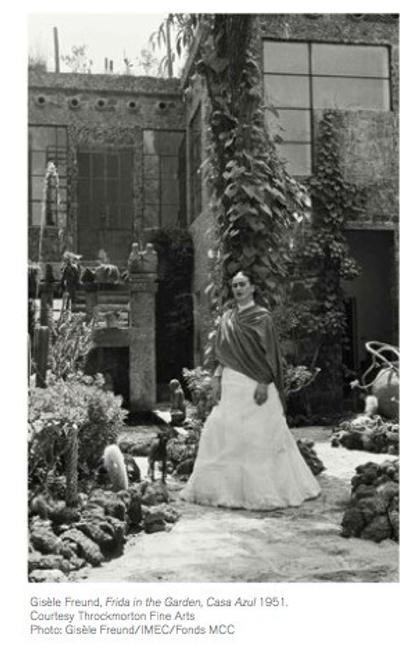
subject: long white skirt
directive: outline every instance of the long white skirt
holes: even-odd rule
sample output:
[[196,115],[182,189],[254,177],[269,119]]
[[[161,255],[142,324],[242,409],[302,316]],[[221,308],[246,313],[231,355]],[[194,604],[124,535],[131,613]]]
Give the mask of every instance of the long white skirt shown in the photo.
[[317,497],[321,488],[303,458],[287,425],[279,395],[274,384],[269,385],[268,400],[259,407],[254,400],[256,382],[242,374],[228,368],[223,369],[221,398],[208,417],[203,428],[193,473],[180,495],[184,500],[200,504],[257,510],[268,510],[282,507],[299,506],[304,500]]

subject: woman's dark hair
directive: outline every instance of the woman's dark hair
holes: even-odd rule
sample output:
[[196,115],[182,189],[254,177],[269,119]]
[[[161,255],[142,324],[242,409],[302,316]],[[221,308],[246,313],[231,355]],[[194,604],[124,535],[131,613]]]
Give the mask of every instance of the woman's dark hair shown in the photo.
[[232,280],[236,275],[240,273],[249,280],[250,284],[254,286],[254,291],[253,296],[256,303],[265,307],[269,308],[268,301],[264,297],[261,290],[255,280],[254,274],[250,270],[246,270],[242,268],[237,271],[233,275],[230,281],[230,293],[231,291],[231,286]]
[[238,269],[240,270],[235,272],[237,273],[233,273],[233,275],[230,281],[230,285],[231,284],[236,275],[240,273],[248,280],[250,284],[254,285],[255,289],[256,289],[255,285],[254,274],[250,272],[252,271],[247,271],[244,269]]
[[236,275],[241,274],[249,280],[250,284],[255,286],[254,276],[253,276],[252,272],[244,270],[245,269],[241,269],[234,273],[231,279],[231,282]]

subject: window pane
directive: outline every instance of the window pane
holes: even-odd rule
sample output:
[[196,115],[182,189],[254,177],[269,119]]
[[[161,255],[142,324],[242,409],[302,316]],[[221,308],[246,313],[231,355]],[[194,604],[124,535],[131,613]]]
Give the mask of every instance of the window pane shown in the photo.
[[178,183],[172,182],[168,179],[162,180],[161,197],[162,204],[177,205],[179,200]]
[[119,182],[120,201],[130,203],[132,202],[133,192],[132,181],[126,177],[120,177]]
[[147,204],[153,204],[151,205],[159,204],[159,179],[144,179],[144,202]]
[[144,153],[148,153],[151,154],[155,153],[154,140],[154,132],[150,130],[143,131],[143,147]]
[[52,145],[56,145],[56,127],[40,127],[34,126],[29,129],[31,144],[32,149],[37,150],[45,150],[47,146]]
[[41,225],[42,206],[41,203],[35,202],[34,201],[31,205],[31,221],[32,225],[37,225],[37,226]]
[[280,135],[286,141],[296,141],[294,142],[310,141],[311,137],[310,120],[310,110],[278,110],[279,117],[277,117],[269,110],[265,112],[266,125],[271,136]]
[[103,179],[99,180],[97,179],[93,179],[92,185],[93,195],[93,200],[98,202],[105,201],[106,198],[105,193],[105,182]]
[[108,179],[107,182],[107,190],[106,199],[107,201],[115,203],[119,201],[118,185],[118,181],[115,179]]
[[352,110],[366,109],[385,110],[389,110],[390,106],[389,95],[389,80],[364,79],[313,77],[314,108],[332,108]]
[[148,154],[177,155],[179,147],[183,137],[183,132],[159,130],[152,131],[152,130],[143,131],[143,138],[144,146],[143,144],[144,153]]
[[174,156],[165,156],[161,158],[161,177],[171,179],[177,179],[178,162],[178,158]]
[[113,154],[108,154],[107,157],[107,176],[110,177],[117,178],[118,176],[118,156]]
[[62,176],[66,176],[67,172],[66,163],[57,161],[57,166],[56,164],[58,174],[60,179]]
[[93,176],[96,177],[103,178],[104,176],[105,161],[104,156],[103,154],[94,154],[92,155],[93,167]]
[[159,227],[159,210],[158,206],[145,205],[144,207],[143,220],[145,228],[154,228]]
[[305,43],[287,43],[264,41],[264,72],[300,73],[306,74],[309,72],[308,55],[308,45]]
[[45,175],[46,168],[45,159],[45,152],[33,152],[31,158],[31,169],[32,173],[37,175],[41,174]]
[[278,151],[282,160],[287,162],[287,169],[292,175],[301,176],[306,176],[311,174],[311,144],[282,144],[277,146]]
[[166,206],[162,206],[161,219],[161,227],[172,227],[177,225],[178,217],[178,210],[177,206]]
[[83,176],[88,177],[90,174],[90,154],[86,153],[81,153],[79,152],[77,157],[78,163],[78,170],[79,176]]
[[312,68],[313,74],[318,75],[329,74],[333,75],[371,77],[389,77],[389,72],[388,51],[386,47],[361,46],[323,44],[314,44],[312,47]]
[[154,155],[144,155],[144,177],[159,178],[159,157]]
[[183,132],[165,131],[160,131],[156,130],[155,133],[155,146],[156,152],[162,155],[177,155],[180,144],[183,136]]
[[285,107],[310,108],[309,93],[309,81],[308,77],[275,75],[265,75],[265,102],[273,105],[276,107]]
[[30,197],[34,200],[42,200],[44,196],[44,177],[33,177],[31,180],[31,185],[32,197]]
[[120,165],[120,177],[123,179],[127,179],[132,185],[133,169],[133,152],[128,150],[124,151],[121,151],[119,155]]

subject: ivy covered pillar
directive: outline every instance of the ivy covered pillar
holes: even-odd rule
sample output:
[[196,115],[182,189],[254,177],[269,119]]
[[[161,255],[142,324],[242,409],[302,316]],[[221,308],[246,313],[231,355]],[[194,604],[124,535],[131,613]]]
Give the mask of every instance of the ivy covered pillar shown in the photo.
[[131,413],[140,412],[151,410],[156,403],[156,393],[155,314],[155,296],[157,289],[157,254],[151,245],[147,245],[146,251],[140,251],[135,243],[129,259],[130,305],[129,334],[129,400]]

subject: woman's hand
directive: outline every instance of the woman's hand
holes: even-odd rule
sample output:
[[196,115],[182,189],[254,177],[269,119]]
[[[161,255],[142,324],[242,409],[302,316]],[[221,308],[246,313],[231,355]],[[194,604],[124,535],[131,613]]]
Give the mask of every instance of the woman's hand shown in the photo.
[[221,376],[219,375],[214,375],[212,378],[211,383],[212,397],[215,404],[216,404],[220,401],[221,395]]
[[259,406],[263,404],[267,401],[268,397],[268,384],[262,383],[258,383],[255,390],[254,395],[254,399],[257,405],[259,405]]

